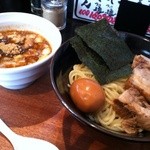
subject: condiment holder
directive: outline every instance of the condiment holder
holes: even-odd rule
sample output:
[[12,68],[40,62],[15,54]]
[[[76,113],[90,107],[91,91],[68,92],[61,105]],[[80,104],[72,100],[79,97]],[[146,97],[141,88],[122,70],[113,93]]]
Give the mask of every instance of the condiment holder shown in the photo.
[[66,26],[67,9],[67,0],[41,0],[42,16],[50,21],[58,27],[59,29],[60,30],[64,29]]

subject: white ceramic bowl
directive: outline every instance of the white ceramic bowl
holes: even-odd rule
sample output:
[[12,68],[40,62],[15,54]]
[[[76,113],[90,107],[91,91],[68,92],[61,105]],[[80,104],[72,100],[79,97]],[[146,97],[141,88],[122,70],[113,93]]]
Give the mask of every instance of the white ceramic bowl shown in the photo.
[[13,68],[0,68],[0,85],[6,88],[11,89],[20,89],[24,88],[28,86],[45,73],[46,70],[49,69],[50,61],[51,58],[55,53],[60,46],[62,41],[62,37],[60,32],[59,30],[54,24],[47,20],[41,17],[32,14],[16,12],[8,12],[6,13],[0,13],[0,30],[11,29],[16,29],[32,31],[37,33],[43,36],[49,43],[51,45],[52,51],[50,55],[40,61],[34,63],[29,65]]

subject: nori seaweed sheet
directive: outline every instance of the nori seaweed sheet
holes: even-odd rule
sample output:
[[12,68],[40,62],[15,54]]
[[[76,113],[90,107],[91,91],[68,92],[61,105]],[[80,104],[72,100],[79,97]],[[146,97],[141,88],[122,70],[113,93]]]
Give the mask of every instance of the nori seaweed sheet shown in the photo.
[[82,63],[86,65],[93,73],[96,79],[99,83],[103,85],[104,84],[108,83],[115,80],[119,78],[125,77],[131,74],[132,71],[131,66],[132,65],[128,64],[122,67],[117,70],[113,70],[113,71],[109,69],[107,65],[104,61],[97,53],[87,46],[85,42],[78,36],[77,35],[70,39],[70,42],[72,46],[76,52],[78,56],[78,57]]
[[94,51],[88,47],[87,48],[86,43],[84,43],[80,37],[76,36],[74,36],[74,37],[70,39],[70,42],[72,46],[75,50],[81,62],[87,66],[93,73],[97,81],[102,84],[106,83],[106,75],[108,75],[109,71],[109,69],[106,64],[100,56]]
[[88,24],[77,28],[76,29],[75,31],[77,35],[79,35],[82,39],[89,47],[100,55],[106,63],[110,70],[116,70],[131,62],[132,62],[134,56],[129,48],[126,44],[123,39],[119,38],[118,34],[117,36],[117,31],[111,27],[105,19],[104,19],[97,22]]
[[72,46],[76,52],[81,62],[87,66],[93,73],[97,81],[102,85],[113,81],[123,77],[125,77],[131,74],[132,72],[131,65],[130,63],[132,62],[134,55],[130,50],[126,44],[122,38],[122,40],[120,39],[117,31],[112,29],[111,27],[105,20],[101,20],[101,21],[94,23],[89,24],[78,28],[76,30],[77,35],[70,39],[70,42]]
[[122,67],[117,70],[111,71],[109,73],[106,77],[106,83],[109,83],[115,80],[116,79],[117,79],[129,76],[132,72],[131,64],[128,64]]

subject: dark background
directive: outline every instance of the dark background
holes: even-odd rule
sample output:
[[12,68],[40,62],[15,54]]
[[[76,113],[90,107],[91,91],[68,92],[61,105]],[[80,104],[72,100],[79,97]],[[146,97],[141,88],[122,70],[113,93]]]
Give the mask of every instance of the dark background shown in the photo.
[[149,25],[150,25],[150,6],[143,5],[139,3],[131,2],[126,0],[122,0],[119,7],[117,16],[116,21],[114,26],[117,30],[129,32],[134,33],[139,35],[144,36],[147,30]]
[[30,9],[30,0],[0,0],[0,12],[31,12]]

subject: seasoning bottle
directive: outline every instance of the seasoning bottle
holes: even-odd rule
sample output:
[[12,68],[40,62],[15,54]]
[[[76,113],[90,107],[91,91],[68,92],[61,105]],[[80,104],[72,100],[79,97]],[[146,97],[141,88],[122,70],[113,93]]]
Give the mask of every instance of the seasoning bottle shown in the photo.
[[50,21],[60,29],[58,30],[61,30],[65,28],[66,26],[67,9],[67,0],[41,0],[42,16]]

